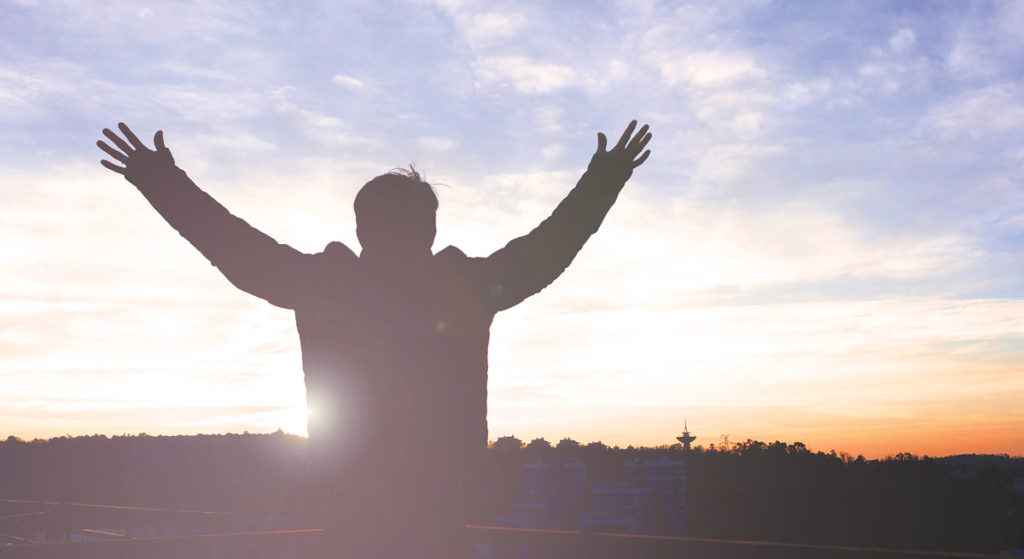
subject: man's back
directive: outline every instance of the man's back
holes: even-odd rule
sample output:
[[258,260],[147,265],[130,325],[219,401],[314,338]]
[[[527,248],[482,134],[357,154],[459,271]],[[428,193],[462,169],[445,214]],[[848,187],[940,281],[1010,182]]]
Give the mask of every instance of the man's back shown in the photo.
[[308,304],[295,307],[309,402],[311,459],[344,473],[353,486],[366,487],[368,479],[389,477],[394,484],[415,474],[411,470],[428,471],[437,484],[446,485],[458,481],[442,479],[470,466],[471,455],[486,446],[486,385],[488,332],[496,310],[488,304],[488,290],[473,273],[481,266],[452,247],[413,266],[395,267],[364,262],[342,246],[334,243],[319,256],[331,263],[312,273],[326,273],[309,293]]

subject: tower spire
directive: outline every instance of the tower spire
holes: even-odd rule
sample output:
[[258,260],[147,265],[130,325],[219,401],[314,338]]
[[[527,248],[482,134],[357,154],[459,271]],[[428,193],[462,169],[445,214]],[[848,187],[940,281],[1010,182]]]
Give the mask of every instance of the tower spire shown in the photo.
[[676,437],[677,440],[683,444],[683,448],[684,452],[688,452],[691,450],[690,446],[691,442],[697,438],[689,433],[685,416],[684,418],[684,430],[682,435]]

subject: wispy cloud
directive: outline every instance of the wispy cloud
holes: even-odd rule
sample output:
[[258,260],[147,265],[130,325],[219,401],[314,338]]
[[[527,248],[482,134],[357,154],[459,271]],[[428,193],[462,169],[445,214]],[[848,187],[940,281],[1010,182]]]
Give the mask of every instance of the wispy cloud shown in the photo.
[[347,88],[358,89],[365,87],[364,82],[354,77],[343,74],[336,74],[331,79],[332,82],[336,84]]
[[683,85],[698,88],[718,88],[728,86],[748,79],[762,77],[767,73],[747,54],[711,51],[706,52],[672,53],[653,53],[651,59],[659,69],[666,84],[671,87]]
[[481,83],[512,86],[518,92],[529,94],[542,94],[573,85],[576,80],[576,72],[569,66],[531,60],[520,56],[489,56],[478,58],[474,64],[474,68]]
[[1015,84],[998,84],[965,93],[931,108],[921,119],[921,126],[923,130],[935,133],[942,140],[954,140],[961,136],[967,136],[975,139],[986,137],[990,134],[1013,131],[1024,126],[1024,104],[1020,103],[1019,87]]

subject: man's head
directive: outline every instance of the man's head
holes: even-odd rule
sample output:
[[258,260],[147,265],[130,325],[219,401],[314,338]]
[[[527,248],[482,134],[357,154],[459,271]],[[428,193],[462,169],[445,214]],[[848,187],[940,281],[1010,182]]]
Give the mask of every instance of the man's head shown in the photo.
[[364,251],[384,256],[401,258],[430,252],[436,233],[436,215],[438,200],[433,189],[414,169],[393,171],[370,180],[357,194],[354,204],[357,226],[357,236]]

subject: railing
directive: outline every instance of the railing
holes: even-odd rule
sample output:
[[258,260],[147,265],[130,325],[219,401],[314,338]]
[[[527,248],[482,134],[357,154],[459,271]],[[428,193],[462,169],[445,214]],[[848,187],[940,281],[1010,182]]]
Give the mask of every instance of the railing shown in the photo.
[[[0,504],[24,508],[44,508],[51,517],[47,523],[69,540],[71,533],[94,539],[87,541],[56,541],[34,542],[22,536],[0,532],[0,558],[23,559],[160,559],[254,557],[315,557],[324,537],[324,530],[318,528],[241,532],[223,532],[179,535],[134,537],[129,529],[122,533],[81,527],[80,519],[88,517],[92,526],[126,526],[131,524],[101,524],[125,519],[139,527],[152,522],[174,520],[177,526],[219,525],[226,528],[235,514],[200,511],[178,511],[140,507],[122,507],[37,501],[0,500]],[[510,551],[530,550],[529,558],[591,558],[595,559],[632,558],[812,559],[831,558],[921,559],[930,558],[992,559],[1002,556],[989,554],[734,540],[705,538],[632,535],[466,525],[468,540],[484,553],[486,548]],[[0,517],[30,524],[41,523],[43,515],[39,510]]]
[[0,557],[18,559],[130,559],[189,558],[229,558],[238,554],[303,553],[317,548],[315,538],[323,532],[319,529],[206,534],[186,536],[163,536],[75,542],[51,542],[8,545],[0,548]]
[[891,559],[954,558],[989,559],[1002,557],[998,555],[972,553],[825,545],[687,537],[599,533],[586,533],[575,531],[524,529],[469,525],[472,542],[484,542],[488,544],[541,550],[541,557],[562,557],[615,558],[661,558],[784,559],[863,558]]

